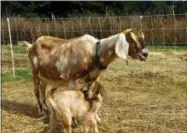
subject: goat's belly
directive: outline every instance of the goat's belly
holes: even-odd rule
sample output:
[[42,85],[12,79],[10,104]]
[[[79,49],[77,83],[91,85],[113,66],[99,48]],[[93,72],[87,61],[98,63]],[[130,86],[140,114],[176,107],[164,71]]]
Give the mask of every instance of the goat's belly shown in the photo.
[[46,78],[40,75],[38,75],[39,77],[44,83],[52,85],[56,87],[63,86],[65,86],[69,83],[67,81],[63,80],[54,80]]

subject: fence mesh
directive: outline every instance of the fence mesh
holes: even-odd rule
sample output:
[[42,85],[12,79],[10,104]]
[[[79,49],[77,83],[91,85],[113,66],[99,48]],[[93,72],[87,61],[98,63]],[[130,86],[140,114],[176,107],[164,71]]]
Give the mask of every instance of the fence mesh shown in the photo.
[[[24,67],[29,65],[26,52],[26,48],[21,47],[16,45],[17,43],[19,41],[24,40],[28,41],[32,43],[39,37],[43,35],[58,37],[66,39],[72,38],[80,36],[84,34],[89,34],[94,36],[97,38],[104,38],[113,35],[122,31],[128,28],[141,29],[145,35],[146,43],[153,45],[159,45],[170,46],[183,45],[187,44],[187,14],[167,14],[168,15],[132,16],[126,16],[104,17],[93,17],[71,18],[52,18],[54,19],[46,18],[9,18],[10,22],[11,33],[13,45],[15,45],[13,49],[16,54],[16,59],[14,56],[15,67]],[[12,67],[11,58],[10,48],[8,44],[10,43],[9,38],[8,29],[7,18],[2,18],[1,44],[2,46],[2,62],[3,70],[8,70]]]

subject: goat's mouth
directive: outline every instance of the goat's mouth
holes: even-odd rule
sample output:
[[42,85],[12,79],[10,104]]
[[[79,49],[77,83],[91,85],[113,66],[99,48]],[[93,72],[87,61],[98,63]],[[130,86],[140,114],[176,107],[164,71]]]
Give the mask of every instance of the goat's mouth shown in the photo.
[[138,56],[141,61],[146,61],[147,59],[148,58],[141,53],[138,53]]

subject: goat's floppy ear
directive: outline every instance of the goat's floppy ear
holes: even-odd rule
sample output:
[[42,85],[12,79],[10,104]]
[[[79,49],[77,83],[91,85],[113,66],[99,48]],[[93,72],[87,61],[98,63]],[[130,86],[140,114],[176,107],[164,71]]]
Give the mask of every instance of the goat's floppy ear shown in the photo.
[[115,52],[118,57],[123,59],[127,60],[128,53],[129,47],[129,43],[127,42],[125,34],[121,33],[120,33],[116,42],[115,47]]

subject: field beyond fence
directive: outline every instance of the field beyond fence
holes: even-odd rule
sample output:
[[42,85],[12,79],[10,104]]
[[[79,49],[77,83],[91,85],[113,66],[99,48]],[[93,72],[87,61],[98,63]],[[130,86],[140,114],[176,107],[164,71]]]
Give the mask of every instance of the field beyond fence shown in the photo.
[[[17,41],[24,40],[28,41],[33,42],[40,36],[44,35],[48,35],[68,39],[66,38],[71,38],[80,36],[84,34],[90,34],[98,38],[103,38],[120,32],[128,28],[141,29],[145,34],[145,38],[147,43],[151,44],[174,45],[182,45],[186,44],[187,40],[186,41],[187,35],[187,14],[170,14],[168,15],[162,15],[140,16],[125,16],[103,17],[95,17],[73,18],[56,18],[52,19],[48,18],[10,18],[10,27],[12,39],[13,44],[16,44]],[[1,34],[2,44],[6,44],[9,43],[9,38],[7,20],[6,18],[2,18],[2,29]]]

